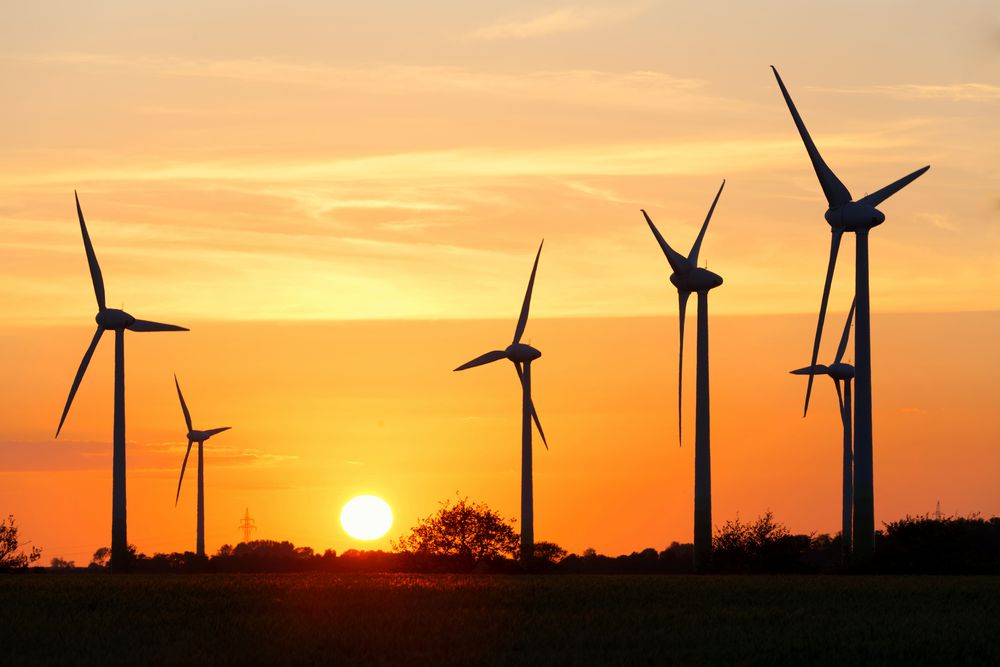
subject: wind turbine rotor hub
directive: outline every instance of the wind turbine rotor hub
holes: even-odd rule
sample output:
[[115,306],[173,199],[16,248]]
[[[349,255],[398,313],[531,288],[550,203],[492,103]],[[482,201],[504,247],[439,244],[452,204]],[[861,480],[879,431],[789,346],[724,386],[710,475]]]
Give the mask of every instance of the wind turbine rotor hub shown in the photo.
[[691,292],[699,292],[706,291],[723,285],[723,278],[719,275],[704,268],[696,267],[684,273],[674,273],[670,276],[670,280],[673,285],[679,289]]
[[136,320],[133,316],[122,310],[116,309],[104,309],[99,312],[95,318],[98,325],[105,329],[113,330],[126,328],[132,325]]
[[526,363],[537,359],[541,356],[541,352],[535,348],[529,345],[521,343],[515,343],[508,346],[505,351],[508,359],[517,363]]
[[853,379],[855,375],[855,370],[853,365],[841,362],[828,366],[827,374],[834,379],[843,381]]
[[870,229],[881,224],[885,221],[885,214],[869,204],[857,202],[849,202],[841,206],[828,209],[824,217],[831,227],[848,232],[854,232],[865,229]]

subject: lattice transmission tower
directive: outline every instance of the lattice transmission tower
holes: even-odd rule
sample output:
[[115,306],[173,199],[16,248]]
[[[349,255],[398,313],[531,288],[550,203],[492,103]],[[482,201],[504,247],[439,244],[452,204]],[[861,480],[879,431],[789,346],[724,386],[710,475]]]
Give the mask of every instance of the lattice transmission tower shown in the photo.
[[254,519],[251,518],[249,514],[248,508],[246,508],[245,515],[242,519],[239,527],[243,534],[243,542],[246,543],[251,540],[251,535],[257,528]]

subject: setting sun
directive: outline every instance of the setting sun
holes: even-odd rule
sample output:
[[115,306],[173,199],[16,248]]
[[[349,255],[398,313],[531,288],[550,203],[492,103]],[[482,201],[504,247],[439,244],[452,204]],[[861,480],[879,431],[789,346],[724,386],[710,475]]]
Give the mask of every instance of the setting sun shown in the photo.
[[352,537],[359,540],[373,540],[384,536],[392,525],[393,518],[391,508],[385,501],[378,497],[369,495],[355,496],[343,506],[340,517],[341,523],[345,531]]

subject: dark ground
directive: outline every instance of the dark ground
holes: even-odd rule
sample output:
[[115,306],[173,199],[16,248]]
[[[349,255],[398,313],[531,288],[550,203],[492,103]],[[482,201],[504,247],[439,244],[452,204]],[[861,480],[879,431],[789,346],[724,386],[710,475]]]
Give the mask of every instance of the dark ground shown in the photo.
[[1000,664],[1000,577],[628,576],[284,575],[179,575],[114,577],[104,574],[25,574],[0,577],[0,664],[106,663],[231,664],[548,664],[782,664]]

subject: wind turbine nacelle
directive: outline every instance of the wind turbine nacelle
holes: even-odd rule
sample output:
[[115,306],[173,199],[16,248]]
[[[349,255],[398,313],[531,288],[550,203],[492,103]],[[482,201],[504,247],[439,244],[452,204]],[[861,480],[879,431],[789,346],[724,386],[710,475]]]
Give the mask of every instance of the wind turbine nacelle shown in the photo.
[[98,313],[95,319],[98,325],[105,329],[113,330],[126,328],[132,325],[136,321],[134,317],[122,310],[116,309],[104,309]]
[[696,267],[685,273],[672,273],[669,280],[677,289],[693,292],[707,291],[722,285],[723,281],[721,276],[704,268]]
[[202,442],[210,436],[206,432],[197,430],[190,430],[187,435],[187,439],[192,442]]
[[529,345],[521,343],[516,343],[508,346],[505,351],[507,358],[513,362],[520,363],[526,363],[537,359],[541,356],[541,352]]
[[853,379],[855,375],[855,370],[853,365],[841,362],[828,366],[827,374],[834,379],[843,381]]
[[869,229],[883,223],[885,219],[885,215],[873,206],[856,202],[849,202],[839,207],[828,209],[825,215],[825,219],[832,227],[849,232],[854,232],[860,229]]

